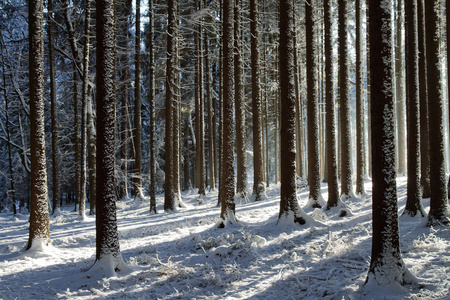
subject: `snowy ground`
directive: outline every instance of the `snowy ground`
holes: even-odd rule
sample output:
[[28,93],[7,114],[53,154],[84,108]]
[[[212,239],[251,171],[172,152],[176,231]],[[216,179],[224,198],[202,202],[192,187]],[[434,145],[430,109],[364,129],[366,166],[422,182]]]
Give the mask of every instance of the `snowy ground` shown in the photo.
[[[366,186],[369,196],[359,199],[351,199],[346,203],[354,214],[343,218],[338,217],[338,211],[306,211],[325,226],[320,227],[302,226],[288,228],[276,225],[279,203],[279,186],[269,187],[266,200],[257,203],[238,199],[237,216],[241,224],[223,229],[213,229],[218,220],[220,211],[216,206],[217,193],[211,192],[199,202],[195,191],[182,195],[188,207],[175,213],[164,213],[162,209],[162,196],[157,198],[159,214],[150,216],[148,202],[125,201],[118,203],[118,218],[122,256],[130,267],[130,271],[119,273],[115,278],[101,279],[86,270],[94,263],[95,245],[95,221],[92,217],[81,223],[72,207],[64,207],[62,216],[51,220],[51,232],[52,246],[40,253],[25,253],[28,231],[27,215],[0,214],[0,299],[232,299],[450,299],[450,228],[426,228],[422,219],[400,218],[401,247],[405,264],[419,279],[420,287],[364,292],[361,287],[366,279],[371,250],[371,185],[368,181]],[[404,208],[406,194],[406,178],[399,178],[399,213]],[[308,192],[302,189],[298,194],[302,205],[306,205]],[[425,198],[424,205],[428,212],[429,201]],[[321,191],[326,199],[326,185]]]

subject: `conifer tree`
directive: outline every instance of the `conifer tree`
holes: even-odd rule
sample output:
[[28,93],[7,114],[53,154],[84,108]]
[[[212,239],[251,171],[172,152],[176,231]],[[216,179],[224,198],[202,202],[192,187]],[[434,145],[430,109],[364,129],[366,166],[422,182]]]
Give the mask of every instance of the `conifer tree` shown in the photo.
[[369,29],[370,44],[371,112],[372,148],[372,167],[373,193],[372,197],[373,223],[372,255],[365,287],[371,289],[377,289],[381,286],[410,284],[415,282],[415,278],[407,269],[402,259],[400,250],[399,239],[397,198],[395,152],[394,98],[393,82],[394,68],[392,45],[393,39],[393,32],[391,18],[393,11],[390,0],[369,0],[369,7],[370,18]]
[[46,154],[45,156],[45,131],[44,108],[44,49],[43,0],[30,0],[29,5],[29,74],[30,98],[30,133],[31,167],[31,191],[29,239],[27,249],[37,246],[43,245],[47,246],[50,242],[50,234],[47,183]]

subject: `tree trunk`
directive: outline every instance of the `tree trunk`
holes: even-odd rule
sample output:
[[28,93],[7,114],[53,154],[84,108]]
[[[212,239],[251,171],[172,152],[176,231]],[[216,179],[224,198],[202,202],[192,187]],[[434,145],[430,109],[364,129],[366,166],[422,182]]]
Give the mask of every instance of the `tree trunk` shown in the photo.
[[[10,193],[8,193],[8,198],[11,194],[12,206],[14,215],[17,214],[17,208],[15,188],[14,181],[14,176],[12,156],[11,142],[11,138],[9,112],[9,100],[7,90],[6,73],[4,57],[2,54],[2,72],[3,86],[3,90],[5,105],[6,132],[7,136],[8,148],[8,161],[9,165],[10,185]],[[0,51],[4,51],[4,43],[3,38],[0,34]],[[55,209],[55,204],[52,208]]]
[[29,3],[29,74],[30,99],[30,140],[31,162],[31,196],[29,238],[27,248],[46,246],[50,243],[50,235],[47,186],[47,176],[45,146],[44,94],[44,37],[43,14],[43,0],[31,0]]
[[122,200],[128,197],[128,158],[129,132],[128,95],[128,88],[130,77],[130,72],[128,66],[130,63],[127,49],[128,43],[128,33],[131,11],[131,0],[117,1],[116,11],[118,22],[118,26],[119,34],[117,38],[119,48],[124,50],[119,51],[118,60],[119,62],[117,67],[118,69],[119,82],[118,89],[118,100],[121,104],[120,111],[121,115],[120,122],[120,164],[121,175],[119,178],[119,185],[118,190],[119,194],[118,199]]
[[97,193],[96,240],[96,262],[93,268],[105,272],[105,276],[114,276],[116,271],[122,270],[125,266],[120,251],[117,227],[115,193],[114,189],[115,183],[114,173],[115,159],[115,103],[116,99],[115,86],[115,60],[116,56],[115,43],[115,13],[113,1],[99,0],[96,4],[96,13],[97,63],[96,70],[97,93],[96,97],[97,103]]
[[339,192],[337,171],[337,165],[336,148],[337,144],[336,131],[336,120],[335,116],[336,112],[335,107],[334,79],[333,64],[333,41],[332,26],[331,22],[332,18],[332,0],[325,0],[324,4],[325,36],[325,65],[326,87],[326,141],[328,173],[327,181],[328,183],[328,195],[327,208],[338,206],[339,196]]
[[[447,62],[449,61],[450,57],[450,53],[448,50],[450,43],[450,29],[449,31],[450,25],[450,1],[446,0],[446,29],[447,52],[446,55]],[[449,86],[450,80],[450,68],[448,63],[447,68],[447,95],[450,95],[450,84]],[[447,188],[449,198],[450,200],[450,176],[448,181]],[[448,112],[450,112],[450,102],[449,100],[448,107]],[[450,130],[450,117],[449,119],[448,130]]]
[[[175,38],[175,71],[176,69],[175,78],[175,84],[174,88],[175,100],[173,108],[173,164],[173,184],[175,195],[176,207],[185,207],[181,197],[181,189],[180,180],[181,176],[180,169],[181,155],[180,157],[181,149],[181,136],[180,132],[181,128],[181,110],[180,79],[180,62],[179,57],[178,34],[177,30]],[[178,3],[176,9],[178,14]],[[203,142],[203,150],[204,148],[204,140]]]
[[133,134],[134,144],[134,160],[133,183],[133,195],[136,199],[143,200],[142,189],[142,176],[141,171],[142,167],[141,158],[142,151],[141,142],[142,129],[141,120],[141,60],[140,49],[141,45],[140,24],[140,9],[141,7],[140,0],[136,0],[136,8],[135,53],[135,82],[134,115],[134,130]]
[[[87,117],[87,128],[88,148],[89,182],[89,188],[90,210],[90,215],[95,214],[96,208],[96,200],[97,196],[96,185],[96,167],[97,169],[96,160],[96,135],[94,122],[93,103],[92,99],[90,96],[88,100]],[[90,87],[88,94],[91,95]]]
[[430,208],[428,219],[428,225],[443,224],[448,225],[450,221],[449,219],[448,200],[445,170],[445,151],[444,146],[445,142],[444,133],[444,96],[442,84],[442,63],[440,59],[440,33],[439,14],[440,0],[430,0],[425,2],[425,9],[427,62],[428,94],[430,101],[428,102],[429,110],[430,176],[431,187]]
[[220,216],[223,221],[219,224],[219,228],[223,228],[230,224],[236,223],[235,212],[235,188],[234,157],[234,149],[235,145],[234,138],[235,128],[234,115],[235,111],[234,74],[234,25],[233,8],[234,0],[224,0],[223,3],[223,90],[223,108],[221,117],[223,118],[222,139],[222,153],[221,184],[221,212]]
[[90,32],[89,28],[90,16],[90,0],[86,1],[85,34],[85,38],[83,58],[83,73],[82,96],[82,109],[81,132],[80,157],[80,195],[79,218],[84,221],[85,217],[85,212],[86,190],[86,154],[87,132],[87,107],[90,89],[89,86],[89,49],[90,45],[89,36]]
[[418,22],[419,30],[418,28],[419,50],[419,86],[422,87],[419,92],[420,96],[420,132],[421,164],[421,173],[422,195],[423,198],[430,198],[431,191],[430,180],[430,167],[429,128],[428,99],[427,76],[427,51],[426,46],[425,23],[425,0],[418,0]]
[[398,145],[397,156],[398,172],[403,175],[406,174],[406,157],[405,152],[406,148],[405,127],[406,121],[405,100],[404,96],[403,55],[404,51],[402,33],[403,28],[402,7],[402,0],[397,0],[396,36],[395,57],[395,72],[396,96],[397,118],[397,141]]
[[149,13],[150,17],[149,24],[149,90],[150,121],[150,186],[149,190],[150,202],[150,213],[157,213],[156,206],[156,138],[156,116],[155,112],[156,108],[155,93],[155,74],[154,51],[154,19],[155,17],[153,5],[153,0],[149,0]]
[[304,212],[299,205],[296,193],[296,168],[295,159],[296,155],[295,140],[295,84],[294,79],[295,75],[294,56],[293,50],[295,49],[294,44],[294,1],[279,1],[279,30],[280,34],[279,43],[279,60],[281,116],[280,145],[280,152],[281,156],[280,163],[281,170],[280,207],[278,223],[283,222],[290,224],[296,223],[301,224],[305,224]]
[[379,0],[370,0],[369,4],[370,22],[369,29],[370,33],[371,83],[372,158],[373,170],[373,229],[372,252],[368,275],[365,288],[377,289],[381,286],[396,284],[402,285],[412,283],[414,278],[406,268],[401,256],[399,241],[396,176],[395,155],[395,135],[394,112],[393,70],[392,35],[391,20],[392,8],[390,1],[381,6]]
[[246,155],[246,151],[245,142],[246,138],[245,109],[245,99],[243,81],[243,70],[241,28],[240,30],[241,23],[240,0],[235,0],[234,11],[234,18],[235,22],[234,27],[234,44],[235,48],[234,63],[235,61],[234,70],[235,82],[236,122],[236,149],[237,171],[237,175],[236,194],[241,198],[246,198],[247,186]]
[[348,41],[347,32],[348,34],[348,5],[346,0],[338,0],[339,11],[339,15],[338,19],[339,23],[339,79],[340,119],[341,145],[341,151],[340,155],[341,165],[341,195],[345,195],[347,198],[352,196],[352,181],[351,158],[351,131],[349,93],[349,80]]
[[314,18],[314,7],[317,3],[313,0],[311,0],[305,4],[306,43],[306,65],[307,87],[307,95],[308,149],[308,178],[310,194],[307,206],[314,208],[321,208],[320,179],[319,146],[319,121],[318,100],[317,69],[316,57],[317,57],[316,31]]
[[51,111],[52,119],[51,117],[52,145],[52,213],[54,215],[60,215],[59,178],[59,167],[58,126],[56,86],[54,42],[53,15],[53,0],[48,0],[48,8],[49,14],[48,27],[49,49],[50,82]]
[[407,186],[407,199],[405,209],[403,213],[413,217],[419,214],[423,217],[426,215],[422,205],[420,181],[420,123],[419,72],[418,29],[417,0],[405,1],[406,45],[406,86],[407,112],[407,137],[408,143],[407,156],[407,173],[408,177]]
[[[203,63],[202,26],[200,21],[197,26],[195,34],[196,46],[196,71],[195,75],[196,81],[196,103],[195,107],[196,123],[196,172],[196,185],[198,188],[199,195],[205,195],[205,164],[204,141],[204,101],[203,78]],[[196,0],[196,6],[198,12],[202,9],[201,0]]]
[[260,79],[259,34],[259,0],[250,0],[250,13],[251,47],[251,58],[252,80],[252,100],[253,122],[253,138],[254,182],[253,190],[254,200],[256,201],[260,201],[265,191],[264,180],[264,162],[262,128],[262,107],[261,94]]
[[365,178],[365,155],[366,151],[365,147],[364,134],[365,128],[364,123],[364,103],[365,101],[363,93],[364,84],[363,71],[363,48],[362,37],[363,33],[362,26],[362,16],[363,12],[361,4],[361,0],[356,0],[356,50],[355,48],[356,56],[356,129],[356,158],[357,162],[356,183],[356,194],[361,195],[365,194],[364,182]]
[[211,75],[209,47],[209,40],[208,31],[205,31],[205,37],[204,41],[205,49],[205,54],[206,76],[205,84],[206,84],[206,99],[208,107],[207,109],[208,113],[208,140],[209,148],[208,146],[209,162],[209,174],[210,172],[209,181],[210,191],[215,191],[215,145],[214,136],[215,132],[213,129],[213,123],[215,119],[215,112],[213,109],[213,100],[211,94]]
[[164,211],[172,211],[176,210],[176,193],[174,183],[174,170],[175,166],[174,155],[174,148],[173,141],[175,137],[174,128],[173,113],[176,100],[177,71],[176,68],[176,47],[177,23],[176,13],[177,1],[175,0],[168,0],[168,23],[167,48],[166,91],[166,95],[165,114],[166,118],[165,147],[165,175],[164,194],[165,192],[164,207]]
[[80,199],[80,179],[81,175],[80,170],[80,147],[79,124],[79,116],[78,81],[77,72],[75,62],[73,65],[74,71],[73,69],[74,95],[74,130],[75,158],[74,156],[75,164],[75,211],[77,211]]

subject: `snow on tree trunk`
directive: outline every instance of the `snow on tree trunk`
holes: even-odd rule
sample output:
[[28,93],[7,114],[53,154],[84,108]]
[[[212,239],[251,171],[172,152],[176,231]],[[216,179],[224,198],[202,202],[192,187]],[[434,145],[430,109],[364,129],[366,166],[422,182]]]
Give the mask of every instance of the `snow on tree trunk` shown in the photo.
[[57,103],[56,86],[54,42],[53,0],[48,0],[48,28],[49,50],[50,83],[51,112],[52,150],[52,214],[56,216],[61,213],[60,210],[60,199],[59,192],[60,194],[59,179],[60,176],[59,171],[59,156],[58,149],[59,151],[58,142],[58,110]]
[[423,218],[425,214],[422,204],[420,181],[420,112],[419,107],[420,103],[419,92],[420,88],[419,83],[419,68],[418,33],[417,0],[405,2],[406,39],[406,81],[407,87],[406,91],[408,100],[407,131],[408,146],[407,153],[407,173],[408,177],[407,188],[407,199],[405,209],[403,215],[415,216],[419,213]]
[[425,2],[425,8],[427,63],[427,69],[429,105],[430,169],[431,194],[430,205],[430,211],[428,216],[430,225],[440,223],[448,225],[450,221],[449,217],[447,187],[445,168],[444,107],[444,94],[442,84],[442,64],[440,52],[440,25],[439,21],[440,15],[440,0],[430,0]]
[[175,138],[174,134],[173,113],[176,100],[176,87],[177,83],[176,72],[176,42],[175,37],[177,33],[176,14],[176,8],[177,4],[175,0],[170,0],[168,3],[168,28],[167,41],[166,86],[165,85],[166,93],[165,114],[166,118],[165,135],[165,176],[164,193],[165,191],[164,208],[165,211],[176,211],[176,193],[173,176],[174,176],[174,153],[173,139]]
[[241,25],[240,0],[235,0],[234,16],[235,22],[234,34],[235,56],[234,62],[235,62],[235,87],[236,94],[235,98],[236,104],[235,111],[236,109],[236,149],[237,171],[237,179],[236,192],[238,197],[245,198],[247,197],[247,181],[246,158],[246,126],[245,117],[246,113],[245,106],[245,100],[243,80],[244,71],[243,70],[242,50]]
[[317,62],[316,64],[317,49],[316,44],[317,36],[315,28],[314,13],[314,8],[316,4],[315,0],[305,3],[306,43],[306,65],[307,87],[307,100],[308,140],[308,176],[310,195],[307,207],[320,208],[325,204],[320,192],[320,175],[319,152],[319,126],[318,97],[317,74]]
[[122,200],[128,197],[128,147],[130,143],[128,138],[129,126],[128,99],[128,85],[130,80],[129,59],[129,52],[127,51],[128,39],[128,35],[130,23],[131,7],[131,1],[118,1],[116,5],[117,25],[119,33],[117,39],[119,49],[124,49],[123,51],[119,51],[117,69],[119,79],[118,90],[118,102],[121,103],[120,110],[121,115],[119,120],[120,126],[120,153],[119,155],[120,159],[119,166],[120,164],[121,175],[119,178],[119,185],[118,189],[119,199]]
[[[206,91],[207,110],[208,126],[208,143],[209,165],[209,174],[210,172],[209,181],[209,190],[211,191],[215,190],[215,167],[215,145],[214,138],[215,132],[213,129],[213,121],[215,117],[215,110],[213,110],[213,101],[211,93],[211,76],[210,55],[209,46],[210,42],[209,39],[208,30],[205,30],[205,37],[204,41],[205,53],[206,79],[205,77]],[[209,17],[207,21],[211,21],[211,17]],[[205,6],[207,1],[205,0]]]
[[86,154],[87,132],[87,107],[90,95],[89,94],[90,89],[89,86],[89,50],[90,44],[89,39],[90,29],[89,31],[90,13],[90,0],[86,1],[85,34],[85,40],[83,54],[83,73],[82,96],[82,109],[81,132],[80,169],[81,174],[80,179],[80,195],[79,218],[84,221],[85,217],[85,212],[86,190]]
[[235,214],[235,181],[234,164],[235,128],[234,115],[235,111],[234,74],[234,23],[233,8],[234,0],[224,0],[223,5],[223,102],[223,108],[221,116],[223,120],[222,135],[222,152],[221,183],[221,221],[218,226],[222,228],[230,224],[236,223]]
[[345,197],[351,197],[353,192],[352,187],[351,150],[351,132],[349,88],[349,70],[348,47],[348,4],[346,0],[338,0],[339,11],[338,15],[339,29],[339,87],[340,111],[341,149],[340,155],[341,162],[341,195],[345,195]]
[[[89,183],[90,215],[95,214],[96,208],[96,200],[97,196],[96,183],[96,135],[94,121],[94,115],[93,110],[92,97],[89,97],[88,102],[87,118],[88,152],[89,176]],[[89,95],[91,93],[89,90]]]
[[75,212],[79,204],[80,198],[80,152],[79,117],[79,107],[78,84],[77,67],[75,61],[73,64],[73,80],[74,84],[73,88],[74,92],[74,131],[75,139],[74,137],[75,151],[75,158],[74,156],[75,164]]
[[29,3],[29,75],[30,99],[30,133],[31,167],[31,192],[30,217],[29,238],[27,248],[38,247],[50,244],[49,212],[48,207],[47,173],[46,169],[45,138],[44,101],[44,55],[43,0],[31,0]]
[[280,1],[279,5],[280,17],[279,24],[280,28],[279,51],[279,55],[281,116],[280,141],[280,151],[281,157],[280,161],[281,173],[281,190],[280,207],[278,223],[284,223],[291,224],[295,223],[302,224],[306,223],[305,214],[299,205],[296,193],[296,161],[295,120],[295,92],[294,37],[294,10],[293,1]]
[[396,31],[395,54],[395,84],[397,119],[397,142],[398,144],[397,155],[398,173],[404,175],[406,172],[406,138],[405,134],[406,118],[404,87],[405,85],[403,71],[404,67],[403,56],[404,49],[402,32],[403,30],[402,1],[403,0],[397,0],[396,21],[396,26],[395,27]]
[[112,276],[117,271],[123,270],[125,266],[121,256],[117,227],[115,196],[115,141],[116,103],[115,68],[116,59],[115,38],[115,18],[114,1],[100,0],[96,2],[96,22],[97,52],[96,62],[97,104],[97,204],[96,227],[96,262],[92,270],[99,270],[106,276]]
[[150,121],[150,185],[149,189],[150,203],[150,213],[157,213],[156,208],[156,140],[156,116],[155,112],[156,108],[155,93],[155,76],[154,53],[154,16],[153,0],[149,0],[149,35],[149,80],[149,91]]
[[252,89],[253,137],[254,183],[253,190],[254,200],[259,201],[265,192],[264,179],[264,160],[263,145],[262,122],[262,105],[260,79],[260,70],[259,37],[259,0],[250,0],[250,20],[251,42],[251,58],[252,80]]
[[[196,125],[196,183],[199,195],[205,195],[205,168],[204,135],[205,131],[204,126],[204,104],[203,59],[203,47],[202,43],[203,39],[202,28],[202,22],[199,22],[196,27],[195,35],[196,49],[196,56],[195,89],[196,101],[195,105]],[[196,0],[196,8],[199,12],[202,8],[201,0]]]
[[393,74],[394,76],[392,46],[393,38],[391,17],[392,13],[392,4],[390,0],[377,1],[371,0],[369,4],[370,21],[369,34],[371,40],[370,44],[371,74],[371,106],[372,158],[373,170],[372,174],[373,186],[373,227],[372,252],[368,275],[365,286],[368,290],[377,289],[381,286],[389,286],[394,287],[415,282],[415,278],[406,268],[401,256],[399,240],[396,176],[396,167],[394,109],[394,99]]
[[420,98],[420,133],[421,173],[422,195],[423,198],[429,198],[431,193],[430,188],[430,162],[429,139],[429,125],[428,102],[427,76],[426,57],[427,49],[426,51],[425,24],[425,0],[418,0],[418,24],[419,54],[419,86],[422,87],[419,92]]
[[336,117],[334,85],[333,58],[333,44],[332,23],[333,19],[332,8],[332,0],[325,0],[324,5],[325,37],[325,64],[326,95],[325,93],[326,101],[326,141],[328,172],[328,176],[327,180],[328,186],[328,195],[327,208],[336,207],[340,201],[338,182],[336,149],[337,145],[336,128]]
[[362,41],[363,30],[362,25],[362,16],[363,12],[361,2],[361,0],[357,0],[355,5],[356,15],[356,92],[356,144],[356,158],[357,162],[356,183],[356,194],[361,195],[365,194],[364,182],[365,176],[365,156],[366,150],[364,136],[365,129],[364,114],[364,102],[365,102],[363,90],[364,86],[363,69],[363,51],[364,47]]
[[140,17],[140,11],[141,7],[140,0],[136,0],[136,13],[135,36],[135,77],[134,122],[133,138],[134,140],[134,158],[133,185],[133,195],[136,199],[141,200],[143,199],[142,188],[142,177],[141,170],[142,166],[141,161],[142,152],[141,139],[142,132],[141,117],[141,58],[140,49],[141,45],[140,24],[141,26]]

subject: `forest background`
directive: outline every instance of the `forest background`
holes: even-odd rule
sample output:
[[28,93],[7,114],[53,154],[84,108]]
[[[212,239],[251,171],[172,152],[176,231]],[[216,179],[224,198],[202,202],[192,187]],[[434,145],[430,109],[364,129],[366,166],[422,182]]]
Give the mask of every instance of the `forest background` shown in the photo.
[[[289,40],[277,31],[277,4],[270,1],[255,4],[225,1],[223,7],[216,1],[150,3],[148,11],[137,1],[133,10],[133,3],[116,1],[115,6],[116,89],[115,132],[109,141],[116,141],[114,199],[123,200],[130,196],[138,200],[146,200],[145,192],[149,191],[151,212],[156,212],[155,193],[165,191],[164,210],[171,211],[185,207],[180,190],[198,189],[200,199],[220,185],[218,198],[222,200],[222,226],[234,222],[234,203],[226,202],[230,194],[259,201],[264,197],[265,187],[283,180],[283,139],[283,124],[289,113],[295,133],[295,173],[309,185],[310,196],[307,208],[342,206],[341,200],[355,198],[352,181],[356,178],[356,195],[365,195],[364,180],[376,174],[371,170],[381,168],[370,160],[380,154],[369,141],[375,141],[369,120],[382,114],[369,109],[368,60],[368,43],[365,22],[369,5],[356,1],[325,2],[326,7],[290,3],[288,18],[294,34]],[[90,214],[95,213],[96,175],[96,127],[104,124],[93,108],[97,101],[94,91],[104,87],[95,85],[94,76],[98,79],[104,75],[95,74],[96,54],[105,50],[96,44],[99,30],[91,22],[90,2],[59,2],[54,5],[49,1],[47,8],[46,38],[48,53],[47,92],[46,127],[47,151],[52,214],[59,215],[61,205],[73,203],[81,220],[85,218],[86,198],[90,203]],[[387,102],[392,110],[388,114],[396,130],[379,131],[389,135],[380,142],[396,137],[394,151],[387,166],[402,174],[415,162],[415,174],[408,172],[408,179],[416,181],[415,189],[431,200],[428,225],[448,225],[447,188],[444,173],[448,166],[448,127],[445,85],[445,54],[446,14],[439,1],[433,2],[433,18],[427,5],[420,1],[417,15],[417,51],[427,63],[428,79],[423,72],[416,78],[424,80],[428,95],[412,106],[408,62],[406,9],[401,1],[389,2],[389,42],[393,41],[395,89],[388,90],[396,96]],[[23,213],[30,207],[33,213],[33,190],[27,187],[33,183],[33,125],[36,121],[32,98],[35,91],[26,79],[37,70],[25,59],[33,44],[27,44],[27,27],[26,6],[21,2],[4,2],[2,6],[2,31],[3,127],[2,144],[4,148],[4,210]],[[288,82],[295,88],[291,112],[284,107],[283,69],[277,74],[279,65],[295,70]],[[412,139],[410,125],[420,112],[420,143],[417,135]],[[320,193],[321,178],[329,184],[327,204]],[[416,203],[408,214],[425,216],[423,208]],[[286,52],[293,59],[283,65],[285,45],[283,41],[293,42]],[[227,185],[236,172],[236,190]],[[307,218],[295,215],[294,221],[303,224]],[[335,175],[339,176],[342,190],[338,193]],[[279,215],[283,214],[283,189]],[[413,158],[421,144],[420,157]],[[339,68],[328,62],[334,58]],[[342,216],[351,213],[343,208]],[[335,86],[338,102],[334,103]],[[286,16],[280,5],[280,16]],[[419,51],[426,44],[427,52]],[[339,80],[328,82],[330,76]],[[328,143],[334,134],[335,142]],[[333,19],[340,25],[333,27]],[[232,56],[233,63],[225,62]],[[253,189],[247,186],[253,180]],[[420,164],[421,174],[416,173]],[[232,26],[224,25],[231,20]]]

